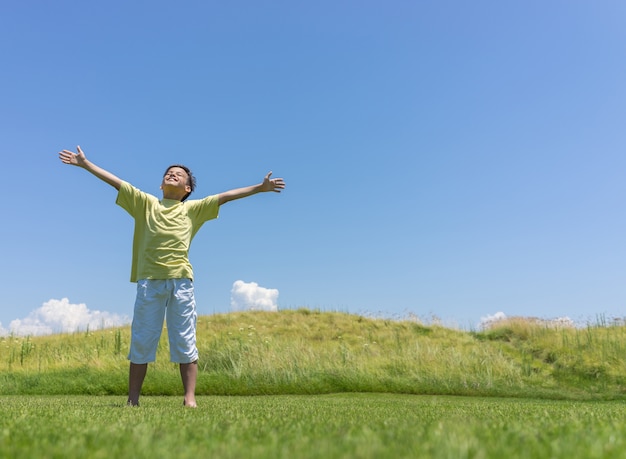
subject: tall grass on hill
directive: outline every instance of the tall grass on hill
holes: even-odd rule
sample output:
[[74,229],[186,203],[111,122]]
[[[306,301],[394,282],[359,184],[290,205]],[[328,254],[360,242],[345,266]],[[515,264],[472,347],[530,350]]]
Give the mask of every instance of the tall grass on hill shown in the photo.
[[[416,322],[366,319],[362,317],[339,313],[322,313],[300,310],[279,313],[231,314],[205,318],[199,328],[220,331],[202,342],[201,369],[214,393],[250,393],[251,389],[259,393],[322,393],[342,391],[445,393],[471,392],[477,389],[489,390],[519,377],[518,370],[510,365],[504,354],[493,346],[472,346],[475,340],[468,334],[440,327],[426,327]],[[225,387],[217,382],[224,380],[228,382]]]
[[[478,332],[466,332],[435,325],[426,326],[413,318],[409,320],[372,319],[344,313],[315,311],[301,309],[277,312],[248,312],[203,316],[198,319],[199,371],[197,394],[203,395],[312,394],[339,392],[379,392],[421,394],[524,396],[560,398],[615,398],[623,396],[626,377],[626,368],[623,361],[626,349],[626,326],[598,326],[581,329],[550,327],[540,321],[520,318],[497,322],[488,329]],[[0,394],[34,394],[125,395],[127,388],[127,354],[130,332],[128,327],[115,329],[39,337],[0,337]],[[166,333],[159,345],[156,362],[150,365],[144,388],[144,395],[167,395],[182,394],[178,367],[170,362]]]
[[512,356],[518,359],[522,366],[525,374],[534,373],[548,374],[556,384],[577,387],[589,391],[597,391],[614,390],[621,394],[626,391],[626,329],[622,320],[608,323],[600,318],[596,324],[580,328],[534,318],[513,317],[494,323],[489,330],[476,335],[480,339],[494,340],[504,343]]

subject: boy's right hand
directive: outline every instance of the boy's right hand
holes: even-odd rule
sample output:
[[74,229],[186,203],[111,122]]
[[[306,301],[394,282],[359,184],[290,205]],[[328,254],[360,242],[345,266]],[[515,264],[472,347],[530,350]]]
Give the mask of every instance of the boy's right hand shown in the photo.
[[82,150],[80,146],[77,146],[77,153],[68,150],[64,150],[59,153],[59,157],[64,164],[67,164],[82,167],[85,165],[86,159],[85,155]]
[[87,160],[80,146],[77,146],[77,153],[67,150],[62,150],[59,154],[60,160],[65,164],[72,165],[80,167],[89,172],[118,190],[121,188],[123,181],[118,177]]

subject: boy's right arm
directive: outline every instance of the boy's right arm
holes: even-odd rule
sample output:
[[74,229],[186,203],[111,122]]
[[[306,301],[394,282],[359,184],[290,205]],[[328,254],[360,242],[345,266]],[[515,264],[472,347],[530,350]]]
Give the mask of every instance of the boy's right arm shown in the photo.
[[59,151],[59,157],[64,164],[72,165],[80,167],[88,171],[100,179],[109,184],[118,190],[119,190],[123,181],[113,174],[88,161],[79,145],[77,148],[77,153],[67,150]]

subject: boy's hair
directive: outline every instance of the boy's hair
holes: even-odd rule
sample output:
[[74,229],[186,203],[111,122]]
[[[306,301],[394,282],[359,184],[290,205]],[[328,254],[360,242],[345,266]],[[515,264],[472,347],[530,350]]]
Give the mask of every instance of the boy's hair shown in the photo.
[[189,168],[183,165],[179,164],[173,164],[168,167],[163,175],[164,178],[171,168],[177,167],[183,169],[187,173],[188,177],[187,185],[190,187],[191,191],[185,195],[182,199],[184,202],[195,189],[196,184],[196,180]]

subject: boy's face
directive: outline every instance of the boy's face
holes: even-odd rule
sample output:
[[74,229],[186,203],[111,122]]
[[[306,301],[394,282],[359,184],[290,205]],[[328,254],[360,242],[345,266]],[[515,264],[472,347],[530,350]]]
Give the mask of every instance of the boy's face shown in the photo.
[[161,188],[164,191],[176,191],[180,190],[183,195],[190,192],[191,188],[189,185],[189,177],[185,170],[181,168],[177,167],[173,167],[168,170],[164,176],[162,181]]

